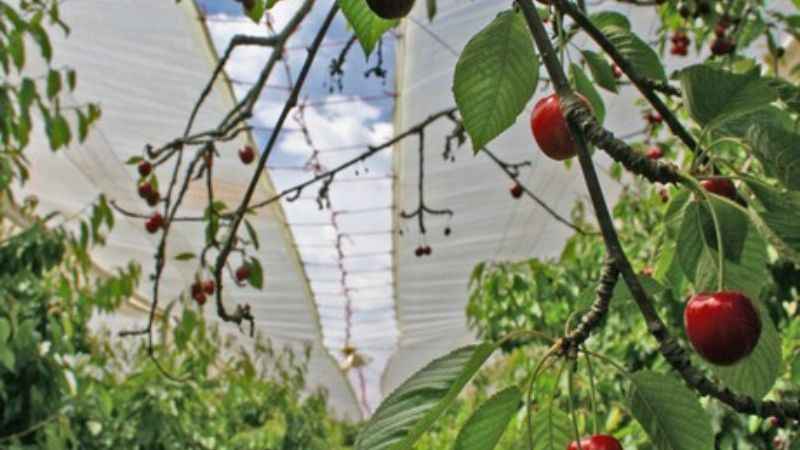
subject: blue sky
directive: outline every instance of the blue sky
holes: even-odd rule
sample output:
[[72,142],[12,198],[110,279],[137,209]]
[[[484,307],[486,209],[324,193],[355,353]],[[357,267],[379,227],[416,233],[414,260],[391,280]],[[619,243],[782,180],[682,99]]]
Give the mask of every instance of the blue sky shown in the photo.
[[[340,361],[345,358],[341,353],[347,334],[345,307],[349,296],[353,309],[350,331],[352,345],[372,361],[363,371],[367,410],[374,408],[379,397],[379,379],[386,361],[396,343],[397,335],[392,284],[392,186],[391,151],[387,150],[362,165],[342,173],[331,188],[331,210],[319,210],[315,201],[316,189],[307,189],[298,201],[283,204],[317,301],[325,344]],[[341,90],[330,91],[332,81],[328,67],[350,37],[344,18],[339,15],[327,35],[313,65],[301,95],[309,103],[305,110],[305,120],[314,148],[333,151],[320,153],[319,161],[329,168],[366,150],[366,145],[383,143],[393,136],[392,121],[394,78],[394,34],[389,32],[383,42],[383,68],[388,71],[385,79],[363,76],[377,61],[375,54],[368,60],[357,43],[347,56]],[[312,153],[296,121],[290,118],[286,123],[279,142],[268,163],[271,177],[279,191],[312,177],[312,172],[298,170]],[[266,34],[266,25],[254,23],[242,15],[241,5],[231,0],[201,0],[218,53],[223,51],[234,34]],[[283,66],[278,66],[255,110],[251,123],[257,143],[263,146],[275,121],[288,93],[284,88],[290,84]],[[289,70],[293,79],[297,76],[319,24],[329,8],[330,1],[317,0],[309,17],[290,41],[287,53]],[[250,47],[237,50],[226,68],[237,95],[241,96],[256,77],[270,50]],[[277,30],[291,16],[300,1],[282,1],[269,12]],[[352,370],[349,377],[357,392],[361,392],[361,378]],[[339,234],[345,259],[339,261],[335,245]],[[337,226],[328,225],[335,218]]]

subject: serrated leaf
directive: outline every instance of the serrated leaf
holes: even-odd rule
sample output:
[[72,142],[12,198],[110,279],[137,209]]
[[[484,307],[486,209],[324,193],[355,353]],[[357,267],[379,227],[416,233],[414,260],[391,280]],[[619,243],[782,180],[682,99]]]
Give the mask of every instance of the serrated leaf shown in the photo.
[[501,391],[490,398],[477,409],[460,429],[453,450],[490,450],[494,449],[507,428],[509,422],[519,409],[522,392],[515,385]]
[[752,152],[764,166],[766,170],[788,189],[795,191],[800,191],[800,134],[788,130],[772,123],[755,123],[750,129],[747,136]]
[[605,107],[602,98],[595,88],[592,82],[578,64],[571,64],[569,69],[570,79],[574,86],[575,90],[586,98],[591,105],[593,113],[599,124],[602,124],[605,116]]
[[652,444],[658,449],[671,450],[714,450],[714,435],[709,416],[702,407],[698,397],[678,380],[669,376],[649,371],[642,371],[630,375],[631,384],[629,393],[630,411],[648,435]]
[[745,74],[737,74],[703,65],[695,65],[680,71],[680,78],[684,102],[687,106],[692,119],[702,126],[710,129],[717,128],[734,119],[747,115],[767,106],[777,99],[777,94],[771,87],[768,80],[760,77],[755,71]]
[[365,54],[369,56],[380,38],[389,30],[397,24],[397,20],[385,20],[373,13],[367,4],[365,0],[337,0],[342,11],[348,22],[352,27],[361,46]]
[[[750,287],[757,291],[763,283],[763,279],[752,280],[752,276],[760,277],[763,273],[765,258],[745,253],[747,240],[758,238],[745,214],[730,203],[709,194],[707,201],[696,201],[688,204],[684,210],[683,217],[676,241],[678,262],[686,275],[693,283],[697,291],[715,290],[719,283],[718,276],[719,269],[718,246],[721,242],[725,265],[725,286],[731,286],[745,282],[734,275],[737,269],[754,271],[747,278],[755,285]],[[719,243],[713,220],[711,208],[717,216],[722,236]]]
[[471,139],[475,151],[479,150],[514,123],[534,93],[538,78],[538,61],[529,32],[521,14],[511,10],[500,13],[491,23],[470,39],[463,51],[455,68],[453,91],[465,128]]
[[616,93],[618,91],[617,84],[611,65],[608,62],[603,55],[585,49],[582,53],[595,83],[606,90]]
[[355,443],[354,450],[364,450],[407,449],[427,430],[440,415],[453,401],[462,389],[493,352],[495,348],[491,343],[463,347],[431,362],[422,369],[414,374],[385,399],[362,429]]
[[[772,241],[776,248],[787,257],[800,262],[800,192],[781,192],[755,178],[746,178],[745,182],[763,207],[756,209],[755,214],[759,217],[770,233],[764,236],[768,240]],[[776,238],[779,242],[773,242]]]
[[536,412],[532,418],[532,436],[534,437],[533,450],[564,450],[574,438],[572,425],[570,417],[564,412],[557,408],[544,408]]
[[648,78],[659,81],[666,81],[666,74],[659,58],[650,45],[643,41],[633,33],[626,29],[615,26],[607,26],[602,29],[607,37],[627,60],[632,64],[637,73]]

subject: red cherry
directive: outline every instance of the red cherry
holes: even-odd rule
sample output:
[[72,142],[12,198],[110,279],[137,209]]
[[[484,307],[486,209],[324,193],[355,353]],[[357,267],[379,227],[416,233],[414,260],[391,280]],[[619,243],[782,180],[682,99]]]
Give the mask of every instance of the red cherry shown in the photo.
[[670,53],[674,55],[681,56],[686,56],[688,53],[688,47],[687,45],[679,44],[673,44],[670,48]]
[[367,3],[370,9],[378,16],[388,20],[404,18],[411,10],[415,2],[414,0],[367,0]]
[[621,78],[624,73],[620,67],[616,64],[612,64],[612,71],[614,78],[618,79]]
[[782,425],[782,421],[778,418],[774,416],[769,417],[769,421],[770,425],[774,427],[778,427]]
[[[580,448],[583,450],[623,450],[621,444],[612,436],[608,434],[600,434],[582,438],[580,441]],[[567,450],[578,450],[578,441],[572,441],[567,448]]]
[[241,283],[248,279],[250,275],[250,269],[248,265],[244,264],[237,268],[235,272],[236,280]]
[[420,246],[419,246],[415,249],[414,253],[416,257],[420,257],[424,255],[425,254],[425,250],[424,247]]
[[141,177],[145,177],[149,175],[152,171],[152,166],[150,162],[148,161],[144,161],[140,162],[137,168],[138,172],[139,173]]
[[163,227],[165,223],[163,217],[160,213],[156,212],[151,215],[145,222],[145,227],[148,233],[153,234]]
[[654,273],[654,271],[653,267],[646,267],[641,270],[641,274],[650,277],[652,277]]
[[191,295],[194,296],[199,293],[203,292],[203,287],[199,281],[195,281],[195,282],[191,284],[190,289]]
[[663,118],[660,113],[656,112],[652,113],[650,113],[645,116],[645,118],[650,124],[654,125],[662,122]]
[[[552,159],[560,161],[572,157],[576,154],[561,108],[560,100],[555,93],[542,99],[535,105],[531,115],[530,124],[532,132],[536,141],[543,153]],[[583,96],[577,95],[586,107],[591,108],[588,102]]]
[[716,56],[729,54],[733,52],[735,47],[734,42],[729,38],[722,37],[718,37],[711,43],[711,53]]
[[757,344],[761,331],[761,322],[752,302],[742,293],[735,291],[723,291],[721,292],[695,294],[688,302],[684,314],[684,323],[689,340],[697,352],[710,363],[722,366],[733,365],[751,353]]
[[649,159],[656,160],[660,159],[663,155],[663,151],[658,147],[653,147],[649,149],[648,149],[646,153],[646,154]]
[[728,27],[721,22],[715,26],[714,33],[718,36],[724,36],[726,32],[727,28]]
[[151,197],[155,191],[153,185],[148,181],[144,181],[139,184],[137,189],[138,195],[142,198],[147,199]]
[[192,296],[195,301],[199,304],[201,305],[205,303],[207,299],[206,295],[204,292],[200,291],[201,292],[194,293]]
[[727,178],[713,178],[711,179],[702,180],[700,183],[703,188],[709,192],[728,198],[735,201],[737,196],[737,191],[733,181]]
[[157,191],[153,190],[152,191],[145,199],[146,200],[148,205],[152,207],[156,205],[159,201],[160,199],[160,195]]
[[240,160],[246,165],[251,164],[255,157],[255,152],[251,146],[244,146],[238,152]]
[[774,448],[778,449],[782,448],[783,442],[783,441],[779,436],[775,436],[773,439],[773,440],[772,444]]
[[204,282],[202,286],[204,292],[209,295],[214,294],[215,290],[215,282],[213,279],[209,279]]
[[509,190],[512,197],[516,199],[521,197],[523,193],[523,189],[521,185],[518,183],[514,183]]

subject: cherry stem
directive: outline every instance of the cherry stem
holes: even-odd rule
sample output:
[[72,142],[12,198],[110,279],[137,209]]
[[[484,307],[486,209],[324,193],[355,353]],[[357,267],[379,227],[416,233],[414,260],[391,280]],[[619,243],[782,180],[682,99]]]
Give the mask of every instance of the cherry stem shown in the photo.
[[577,365],[577,359],[571,359],[570,361],[567,378],[568,388],[568,402],[569,412],[572,424],[573,432],[579,450],[581,449],[581,442],[574,402],[574,376]]
[[553,344],[548,350],[534,369],[528,384],[526,399],[526,420],[527,430],[528,450],[533,450],[532,421],[533,389],[536,381],[541,373],[543,373],[553,365],[558,359],[554,359],[553,362],[546,366],[545,363],[557,353],[559,348],[558,344]]
[[593,433],[596,434],[598,433],[598,419],[596,403],[596,390],[594,382],[595,375],[594,374],[593,366],[590,355],[583,351],[584,358],[586,361],[587,369],[589,376],[588,378],[590,387],[590,403],[592,411],[592,424]]

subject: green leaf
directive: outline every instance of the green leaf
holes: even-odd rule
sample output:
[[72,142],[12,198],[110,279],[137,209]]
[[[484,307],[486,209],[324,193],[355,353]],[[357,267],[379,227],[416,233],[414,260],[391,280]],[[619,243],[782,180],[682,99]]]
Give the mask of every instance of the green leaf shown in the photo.
[[9,321],[4,317],[0,317],[0,344],[3,344],[7,342],[11,334],[11,325]]
[[71,92],[75,89],[77,82],[77,76],[76,71],[72,69],[68,69],[66,72],[67,79],[67,83],[70,90]]
[[10,371],[14,371],[16,358],[12,349],[4,344],[0,344],[0,362]]
[[13,63],[18,70],[21,70],[25,62],[25,48],[22,33],[18,31],[14,31],[9,35],[8,42],[8,51],[12,58]]
[[630,30],[631,26],[630,22],[626,16],[617,12],[607,11],[603,11],[591,15],[589,18],[596,27],[604,31],[605,28],[612,27],[620,28],[626,30]]
[[187,261],[196,258],[196,254],[191,252],[184,252],[175,256],[175,260],[182,261]]
[[648,435],[652,444],[658,449],[679,450],[714,450],[714,436],[709,415],[702,407],[697,396],[680,382],[674,378],[650,371],[642,371],[630,375],[631,384],[629,393],[630,411]]
[[61,77],[59,72],[52,69],[48,71],[47,80],[47,94],[48,98],[53,98],[60,92],[62,84],[61,81]]
[[367,56],[371,53],[381,36],[386,32],[397,24],[397,20],[385,20],[374,14],[367,4],[365,0],[337,0],[344,15],[352,27],[361,46],[364,52]]
[[354,450],[363,450],[408,449],[433,423],[453,401],[461,390],[494,351],[495,346],[490,343],[463,347],[431,362],[407,380],[385,399],[363,428],[355,443]]
[[785,256],[796,261],[800,261],[800,192],[781,192],[773,188],[757,179],[747,177],[745,181],[759,202],[762,207],[755,210],[755,214],[763,223],[769,232],[761,234],[774,245]]
[[34,39],[38,44],[40,48],[41,54],[44,59],[49,62],[52,57],[52,48],[49,37],[44,29],[40,24],[36,23],[30,22],[28,28],[29,33],[33,36]]
[[250,270],[249,276],[247,280],[250,285],[258,289],[262,289],[264,281],[263,273],[263,269],[261,264],[259,260],[255,258],[250,258],[247,264]]
[[555,407],[548,407],[536,412],[532,418],[532,435],[534,438],[534,450],[564,450],[574,438],[571,419],[566,413]]
[[680,74],[684,102],[687,106],[691,117],[700,125],[711,129],[719,127],[729,121],[754,112],[767,106],[777,99],[777,94],[771,87],[769,81],[760,77],[755,71],[745,74],[736,74],[704,65],[695,65],[682,70]]
[[34,81],[27,77],[22,80],[17,98],[20,105],[20,109],[26,111],[28,110],[33,101],[36,96],[36,87]]
[[615,93],[618,91],[617,84],[611,65],[606,60],[604,56],[595,52],[584,50],[582,54],[592,75],[592,77],[597,85],[607,90]]
[[755,123],[749,130],[747,138],[753,153],[764,166],[766,170],[788,189],[795,191],[800,191],[800,134],[789,131],[782,127],[769,123]]
[[570,65],[570,78],[576,91],[584,96],[589,102],[591,104],[594,115],[599,123],[602,124],[605,116],[605,107],[602,98],[595,88],[593,83],[579,66],[574,63]]
[[56,150],[68,144],[71,138],[71,134],[67,123],[63,116],[57,115],[52,118],[47,124],[46,127],[51,149]]
[[[710,194],[707,201],[698,201],[688,204],[685,209],[676,244],[678,261],[685,274],[694,284],[698,291],[714,291],[719,283],[718,241],[711,210],[716,214],[720,225],[722,249],[725,260],[725,286],[731,286],[750,282],[747,289],[758,291],[763,283],[765,256],[745,254],[747,238],[758,238],[746,215],[733,204]],[[744,279],[739,279],[735,274],[737,268],[743,271],[753,271]]]
[[266,7],[264,0],[253,0],[253,8],[244,10],[246,16],[247,16],[252,20],[257,23],[261,20],[265,11]]
[[468,42],[461,55],[455,69],[453,91],[466,130],[472,140],[474,151],[479,150],[514,123],[534,93],[538,78],[538,61],[529,32],[521,14],[510,10],[500,13],[495,19]]
[[454,446],[454,450],[489,450],[494,449],[505,431],[509,422],[519,409],[522,392],[515,385],[501,391],[490,398],[478,408],[466,422],[460,430]]
[[258,236],[253,226],[248,220],[244,220],[244,222],[249,238],[252,243],[254,248],[258,250],[260,246]]
[[437,10],[437,0],[426,0],[426,8],[427,16],[429,21],[433,21],[434,17],[436,16]]
[[636,71],[641,75],[654,80],[661,81],[666,81],[666,75],[659,58],[650,45],[643,41],[633,33],[623,28],[616,26],[606,26],[603,30],[607,37],[617,48],[633,66]]

